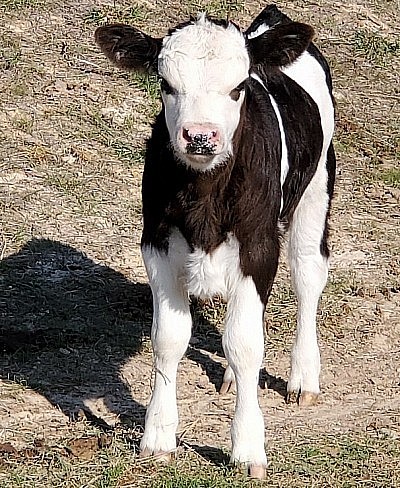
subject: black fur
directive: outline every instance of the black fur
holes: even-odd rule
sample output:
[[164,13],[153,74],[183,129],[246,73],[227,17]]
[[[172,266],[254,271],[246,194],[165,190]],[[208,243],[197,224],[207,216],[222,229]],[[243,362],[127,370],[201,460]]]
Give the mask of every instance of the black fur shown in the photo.
[[[321,254],[328,259],[329,253],[328,241],[329,233],[329,222],[331,202],[333,196],[336,168],[336,158],[332,142],[328,150],[327,161],[327,166],[328,178],[327,189],[329,197],[329,206],[322,238],[320,246]],[[290,24],[293,21],[273,4],[267,6],[256,18],[245,32],[245,36],[256,31],[261,25],[265,24],[271,27]],[[325,73],[326,81],[333,103],[335,103],[333,96],[332,78],[329,66],[325,58],[316,46],[311,42],[306,50],[319,62]],[[289,174],[285,184],[284,191],[286,195],[290,195],[289,186],[296,187],[296,176]],[[287,215],[288,202],[286,197],[281,217],[284,223],[287,223],[289,215]],[[290,124],[286,126],[286,130],[290,129]]]
[[318,107],[311,97],[296,83],[290,78],[281,72],[272,71],[269,75],[265,71],[259,68],[258,73],[263,80],[267,89],[278,105],[282,120],[288,152],[289,168],[283,187],[283,205],[280,216],[281,221],[286,227],[290,222],[294,211],[316,170],[322,149],[323,136]]
[[95,39],[102,51],[117,67],[128,70],[147,71],[157,71],[157,61],[163,40],[150,37],[134,27],[122,24],[112,24],[107,26],[99,27],[95,33]]
[[256,37],[248,40],[249,51],[251,59],[253,65],[264,64],[262,65],[281,67],[291,63],[307,49],[314,34],[313,28],[305,24],[294,22],[284,24],[277,24],[275,27]]
[[[257,81],[250,79],[246,84],[246,98],[242,108],[241,121],[234,138],[234,156],[223,165],[216,167],[212,172],[198,173],[177,162],[169,143],[169,136],[163,112],[159,115],[153,129],[152,138],[148,141],[143,184],[143,205],[144,227],[142,243],[168,251],[168,238],[172,227],[178,228],[192,249],[199,247],[209,254],[225,241],[229,232],[233,232],[240,244],[240,260],[243,274],[252,276],[263,304],[267,302],[278,263],[279,247],[278,225],[281,198],[280,177],[281,146],[278,122],[269,98],[264,89]],[[273,92],[281,111],[284,126],[288,128],[287,137],[291,162],[287,187],[284,191],[284,220],[288,221],[313,174],[321,152],[322,137],[317,106],[293,81],[282,74],[275,74],[264,81]],[[292,115],[297,112],[303,115],[291,128]]]
[[332,142],[328,150],[327,159],[327,169],[328,175],[327,190],[329,197],[329,204],[328,211],[326,217],[324,230],[323,235],[321,240],[320,249],[322,255],[327,258],[329,257],[328,236],[329,238],[329,221],[331,206],[334,190],[335,179],[336,169],[336,158]]
[[[265,24],[271,27],[274,27],[278,25],[286,25],[293,22],[289,17],[282,12],[273,4],[266,7],[256,18],[251,24],[245,32],[246,37],[251,33],[256,31],[261,25]],[[332,79],[329,66],[325,58],[316,46],[311,42],[308,47],[307,50],[319,63],[322,67],[325,73],[327,84],[333,101],[332,88]]]

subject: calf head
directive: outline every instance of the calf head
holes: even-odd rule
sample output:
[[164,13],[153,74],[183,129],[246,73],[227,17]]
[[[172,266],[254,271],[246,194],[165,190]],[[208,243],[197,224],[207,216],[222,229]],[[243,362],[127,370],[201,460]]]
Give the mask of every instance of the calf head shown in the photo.
[[123,69],[156,72],[161,80],[161,90],[166,120],[172,146],[179,160],[196,170],[205,171],[225,162],[232,152],[233,136],[239,124],[241,109],[245,99],[246,83],[253,66],[261,64],[272,69],[291,63],[306,49],[313,35],[312,28],[304,24],[293,22],[268,28],[255,37],[248,37],[232,22],[210,20],[203,14],[196,19],[178,26],[162,39],[149,36],[128,25],[116,24],[101,27],[96,30],[96,41],[106,56],[117,66]]

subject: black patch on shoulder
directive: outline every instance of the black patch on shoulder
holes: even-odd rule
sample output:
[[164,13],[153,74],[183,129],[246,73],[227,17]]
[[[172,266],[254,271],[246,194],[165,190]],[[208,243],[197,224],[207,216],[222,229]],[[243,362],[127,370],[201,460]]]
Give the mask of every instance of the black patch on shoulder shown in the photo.
[[265,90],[256,80],[250,78],[246,84],[246,92],[245,105],[242,111],[242,126],[240,132],[236,134],[234,149],[235,158],[235,169],[232,173],[235,189],[232,202],[235,211],[232,217],[231,227],[240,244],[240,261],[243,274],[252,277],[262,302],[266,304],[273,284],[278,264],[280,244],[278,225],[281,198],[280,177],[281,143],[278,122],[270,100],[266,95]]
[[317,167],[321,154],[323,142],[323,135],[318,107],[311,97],[294,81],[280,71],[267,72],[261,69],[258,74],[277,104],[282,118],[288,154],[289,170],[283,186],[283,205],[280,216],[281,221],[286,227],[290,222],[294,212]]

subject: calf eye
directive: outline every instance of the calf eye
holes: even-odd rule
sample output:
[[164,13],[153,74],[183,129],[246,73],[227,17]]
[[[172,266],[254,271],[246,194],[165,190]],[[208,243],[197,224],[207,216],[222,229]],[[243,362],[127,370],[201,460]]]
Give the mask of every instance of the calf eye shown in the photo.
[[161,90],[167,94],[171,94],[175,91],[173,89],[169,84],[164,78],[161,78]]
[[244,81],[241,83],[235,88],[230,92],[229,96],[230,96],[232,100],[237,101],[238,101],[239,98],[241,93],[245,87],[245,81]]

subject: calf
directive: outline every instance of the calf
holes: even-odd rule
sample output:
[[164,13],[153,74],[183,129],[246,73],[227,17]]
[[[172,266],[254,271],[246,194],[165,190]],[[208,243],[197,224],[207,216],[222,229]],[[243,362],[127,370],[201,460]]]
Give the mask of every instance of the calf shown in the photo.
[[233,462],[246,463],[252,477],[264,478],[267,461],[264,446],[264,423],[257,396],[259,371],[263,358],[263,315],[277,269],[281,234],[287,233],[291,275],[298,302],[298,326],[291,359],[291,368],[286,397],[304,406],[315,403],[319,393],[320,359],[316,333],[316,313],[318,301],[326,282],[328,269],[327,220],[334,182],[335,158],[331,141],[334,124],[331,79],[326,61],[312,43],[312,27],[291,20],[272,5],[266,8],[244,33],[232,22],[212,20],[204,15],[178,26],[162,39],[153,38],[132,27],[118,24],[101,27],[96,32],[96,41],[109,59],[120,68],[158,72],[161,82],[162,110],[156,121],[148,144],[143,179],[143,220],[142,252],[153,294],[154,313],[151,337],[154,351],[155,381],[141,444],[142,455],[167,455],[175,449],[178,420],[176,397],[176,378],[178,363],[188,347],[192,322],[189,306],[189,294],[204,298],[221,294],[227,302],[223,347],[228,363],[221,390],[226,392],[236,380],[237,400],[231,429]]

